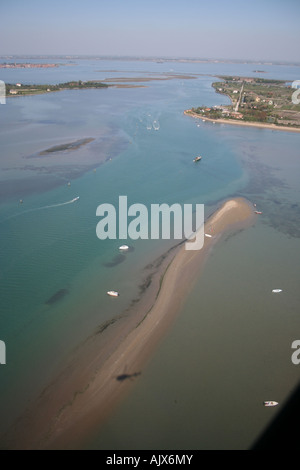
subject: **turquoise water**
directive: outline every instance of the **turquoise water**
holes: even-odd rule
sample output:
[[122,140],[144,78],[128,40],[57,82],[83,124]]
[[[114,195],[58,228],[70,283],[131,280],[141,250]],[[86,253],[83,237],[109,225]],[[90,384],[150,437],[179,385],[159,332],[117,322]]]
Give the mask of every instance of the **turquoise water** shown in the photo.
[[[291,343],[300,330],[299,307],[299,240],[294,240],[288,247],[284,236],[272,229],[260,224],[259,226],[237,235],[217,247],[207,264],[204,275],[198,280],[179,316],[128,395],[111,418],[87,444],[87,448],[110,449],[169,449],[249,449],[258,436],[274,416],[274,410],[264,408],[262,404],[266,397],[275,397],[282,404],[299,379],[299,372],[291,361]],[[275,285],[284,288],[284,296],[278,298],[271,293]]]
[[[197,433],[196,424],[186,433],[192,408],[205,403],[205,412],[199,432],[199,447],[233,446],[237,435],[232,428],[226,439],[221,431],[234,415],[237,426],[241,426],[240,409],[247,396],[254,408],[262,395],[266,367],[273,373],[279,360],[282,368],[265,391],[284,398],[296,382],[297,370],[290,362],[290,345],[300,325],[296,313],[300,298],[295,285],[299,275],[299,135],[197,122],[183,115],[183,110],[198,104],[221,104],[227,99],[214,93],[211,87],[213,78],[199,75],[197,79],[150,82],[148,88],[73,91],[33,97],[10,99],[0,109],[0,138],[1,144],[0,171],[0,338],[7,344],[7,366],[1,368],[1,433],[11,423],[59,368],[70,351],[104,322],[123,312],[139,292],[144,266],[168,248],[171,243],[156,241],[128,242],[135,250],[117,259],[119,242],[112,240],[102,242],[96,238],[96,208],[103,202],[117,204],[119,195],[127,195],[129,204],[136,203],[205,203],[208,210],[221,199],[242,194],[256,202],[265,213],[257,226],[223,244],[209,263],[205,280],[201,279],[186,304],[185,310],[137,384],[129,400],[92,444],[101,448],[158,446],[183,447],[196,445]],[[77,66],[50,70],[11,71],[2,79],[20,81],[56,83],[76,79],[92,79],[102,70],[116,70],[115,76],[143,76],[145,71],[187,73],[227,73],[249,75],[254,67],[220,64],[167,64],[81,61]],[[252,358],[253,341],[248,338],[246,358],[235,361],[231,369],[232,381],[226,382],[225,395],[232,393],[241,397],[240,408],[235,410],[225,399],[221,412],[214,411],[224,379],[221,370],[239,348],[230,338],[244,336],[249,327],[252,338],[259,338],[259,345]],[[46,163],[36,157],[39,152],[52,146],[92,136],[96,141],[68,155],[72,161],[60,162],[58,154]],[[277,311],[271,334],[269,328],[274,306],[267,299],[273,287],[285,287],[285,321]],[[268,420],[260,408],[250,426],[246,425],[245,437],[235,441],[243,448]],[[298,68],[269,67],[272,78],[297,79]],[[256,387],[255,401],[245,390],[245,371],[251,364],[251,392]],[[265,357],[265,342],[272,351],[280,341],[280,349],[266,364],[259,356]],[[122,292],[119,303],[112,303],[105,294],[110,288]],[[184,398],[179,415],[175,412],[175,382],[180,396]],[[131,422],[137,423],[125,437],[123,430],[129,414],[136,416]],[[148,414],[152,417],[145,435],[137,431]],[[184,415],[187,420],[180,433],[172,432],[172,422],[182,422]],[[190,342],[189,331],[195,322],[200,333]],[[205,157],[200,166],[193,166],[192,158],[199,153]],[[194,358],[205,356],[198,374]],[[226,355],[215,355],[215,340]],[[204,427],[213,422],[210,432],[204,439]],[[204,364],[207,387],[201,386]],[[81,196],[77,203],[62,205],[77,196]],[[220,317],[227,320],[219,331]],[[200,298],[203,307],[204,317],[199,311]],[[289,327],[283,334],[281,321]],[[159,131],[153,128],[154,120],[159,124]],[[243,310],[243,323],[237,314]],[[113,75],[102,71],[101,77]],[[213,297],[218,305],[210,305]]]

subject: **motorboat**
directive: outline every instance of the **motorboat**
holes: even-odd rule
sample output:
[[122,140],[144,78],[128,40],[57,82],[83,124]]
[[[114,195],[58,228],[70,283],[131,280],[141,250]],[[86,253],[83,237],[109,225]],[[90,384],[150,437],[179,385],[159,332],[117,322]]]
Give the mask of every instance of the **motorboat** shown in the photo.
[[272,290],[272,293],[279,293],[283,292],[282,289],[276,289]]
[[202,157],[200,156],[196,156],[198,157],[195,157],[193,161],[195,162],[193,163],[196,163],[202,160]]
[[160,126],[158,122],[156,120],[155,122],[154,120],[153,125],[154,130],[158,131],[160,128]]
[[128,251],[129,250],[129,246],[125,245],[123,245],[119,247],[119,250],[122,251]]
[[275,401],[264,401],[264,406],[267,407],[275,407],[279,405],[279,403]]
[[117,292],[115,291],[108,291],[107,294],[108,295],[112,297],[118,297],[121,295]]

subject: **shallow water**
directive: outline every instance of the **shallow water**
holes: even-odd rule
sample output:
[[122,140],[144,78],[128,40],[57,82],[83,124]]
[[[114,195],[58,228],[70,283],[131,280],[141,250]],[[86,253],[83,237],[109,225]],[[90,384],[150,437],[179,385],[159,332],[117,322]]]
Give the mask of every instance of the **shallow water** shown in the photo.
[[[198,122],[183,115],[183,110],[198,104],[220,104],[227,99],[216,94],[210,85],[214,78],[200,75],[194,80],[176,80],[149,83],[149,88],[70,91],[40,96],[8,99],[6,105],[0,107],[0,139],[1,143],[0,204],[0,338],[6,342],[8,354],[7,366],[1,368],[1,431],[16,417],[60,367],[65,356],[80,342],[124,311],[139,294],[145,272],[143,268],[172,245],[168,242],[112,240],[102,242],[96,238],[96,207],[104,202],[117,205],[119,195],[127,195],[129,203],[141,202],[148,207],[154,203],[205,203],[207,213],[220,199],[243,194],[257,204],[264,213],[255,228],[234,237],[217,249],[174,327],[149,366],[138,379],[132,395],[95,441],[95,446],[118,448],[151,446],[192,447],[198,442],[204,447],[246,446],[269,418],[256,404],[258,400],[284,398],[296,381],[297,369],[290,362],[290,344],[299,326],[295,310],[300,301],[294,284],[299,277],[299,147],[300,135]],[[76,79],[93,79],[101,70],[116,70],[116,76],[150,72],[167,72],[172,67],[176,73],[227,73],[249,75],[254,67],[248,65],[166,64],[81,61],[77,66],[57,69],[18,71],[18,81],[56,83]],[[64,154],[63,165],[58,151],[46,165],[43,160],[25,158],[49,148],[92,137],[96,142]],[[279,299],[284,303],[287,330],[283,332],[279,310],[269,332],[274,305],[268,302],[269,290],[283,286],[287,293]],[[298,68],[268,67],[271,78],[297,79]],[[253,354],[252,341],[248,337],[246,360],[237,353],[243,341],[232,343],[232,337],[245,337],[248,330],[259,342]],[[280,362],[282,369],[269,386],[263,382],[271,361]],[[273,352],[280,342],[280,352],[265,363],[264,341]],[[232,377],[225,387],[225,400],[214,410],[223,389],[225,371]],[[252,395],[246,393],[246,377],[243,364],[250,369]],[[116,303],[105,294],[110,288],[123,293]],[[122,255],[117,248],[124,243],[132,245],[135,251]],[[240,415],[247,394],[252,415]],[[228,400],[231,393],[241,400],[237,410]],[[193,157],[200,154],[204,157],[199,167],[192,164]],[[16,71],[3,71],[6,82],[15,77]],[[196,375],[196,358],[203,356],[205,360]],[[127,432],[129,415],[136,426]],[[75,204],[65,204],[77,196],[81,199]],[[142,422],[147,422],[147,431],[140,433]],[[220,330],[218,326],[222,318],[227,319]],[[243,323],[239,321],[239,312],[243,312]],[[207,385],[203,385],[203,367]],[[235,352],[240,360],[232,361]],[[219,349],[227,353],[220,358]],[[222,431],[230,425],[227,435]],[[193,334],[191,325],[198,326]],[[236,440],[236,428],[240,437]]]

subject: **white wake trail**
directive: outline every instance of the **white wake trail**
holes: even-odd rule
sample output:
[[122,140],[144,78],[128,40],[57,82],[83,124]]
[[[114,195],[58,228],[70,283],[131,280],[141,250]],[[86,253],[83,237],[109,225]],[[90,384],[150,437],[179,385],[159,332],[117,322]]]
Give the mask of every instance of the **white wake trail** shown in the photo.
[[49,209],[56,208],[72,204],[78,201],[79,199],[79,197],[77,197],[69,201],[62,203],[61,203],[50,205],[40,207],[27,210],[17,214],[12,215],[1,221],[0,222],[1,223],[3,223],[14,218],[15,218],[34,212],[36,212]]

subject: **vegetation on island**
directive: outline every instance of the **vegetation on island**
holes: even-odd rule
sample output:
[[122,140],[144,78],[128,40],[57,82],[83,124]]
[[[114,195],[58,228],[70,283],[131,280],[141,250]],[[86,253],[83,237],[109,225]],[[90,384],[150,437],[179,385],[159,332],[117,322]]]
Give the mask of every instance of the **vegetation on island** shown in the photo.
[[59,91],[67,90],[82,89],[92,89],[107,88],[110,86],[101,82],[95,81],[73,81],[54,85],[46,84],[39,85],[23,84],[6,84],[6,96],[22,95],[20,96],[29,95],[40,94]]
[[231,101],[231,105],[217,106],[211,107],[202,106],[192,109],[193,112],[201,116],[215,120],[224,119],[257,123],[273,124],[279,126],[284,126],[298,128],[300,127],[300,105],[293,104],[292,97],[294,91],[291,86],[284,81],[259,78],[247,77],[220,76],[223,82],[216,82],[212,84],[217,93],[225,95],[229,97]]

